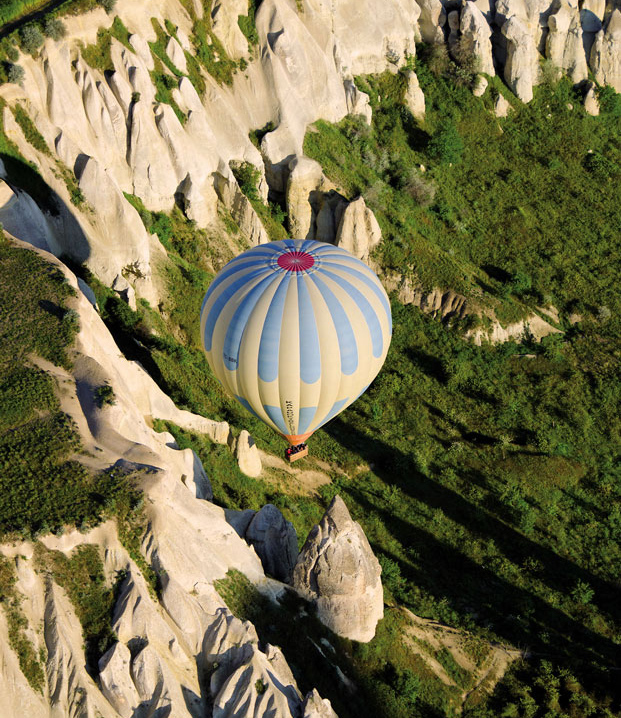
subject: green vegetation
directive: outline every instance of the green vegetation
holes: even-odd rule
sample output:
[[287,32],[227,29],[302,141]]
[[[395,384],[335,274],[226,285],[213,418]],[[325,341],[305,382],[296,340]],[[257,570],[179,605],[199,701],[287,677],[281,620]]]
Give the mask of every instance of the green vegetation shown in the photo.
[[[490,110],[495,96],[506,91],[496,77],[483,99],[474,98],[466,81],[459,81],[457,66],[448,59],[423,50],[416,62],[416,71],[426,98],[427,112],[424,124],[416,123],[401,101],[407,80],[402,74],[358,79],[359,88],[369,94],[374,111],[372,127],[348,117],[337,127],[319,121],[305,140],[305,152],[321,163],[327,173],[349,198],[361,193],[378,218],[386,240],[378,251],[383,265],[397,269],[406,267],[426,286],[448,287],[475,299],[483,292],[485,302],[515,317],[528,306],[552,303],[565,311],[592,312],[613,302],[616,292],[614,274],[609,271],[609,257],[619,252],[620,207],[614,196],[621,174],[617,96],[607,88],[603,112],[596,119],[586,114],[569,80],[536,88],[534,100],[527,105],[518,104],[501,126]],[[408,191],[414,166],[425,165],[424,181],[437,188],[432,202],[419,203]]]
[[44,36],[38,25],[34,23],[30,23],[21,27],[19,31],[19,35],[22,49],[27,53],[34,54],[43,43],[44,41]]
[[248,15],[240,15],[238,18],[238,24],[241,30],[248,40],[248,48],[250,52],[258,45],[259,39],[255,23],[255,15],[258,3],[257,0],[248,0]]
[[247,161],[242,163],[231,163],[231,168],[243,194],[249,199],[269,236],[271,241],[284,240],[288,235],[283,225],[287,213],[277,204],[270,202],[266,204],[262,201],[258,189],[258,185],[260,178],[260,170]]
[[116,640],[111,627],[113,607],[121,584],[126,575],[120,573],[117,577],[116,586],[107,587],[98,546],[87,544],[78,546],[69,557],[58,551],[47,550],[41,543],[37,543],[35,554],[38,570],[48,573],[66,592],[75,610],[83,631],[87,670],[94,676],[98,675],[98,660]]
[[[250,620],[256,627],[261,642],[279,646],[287,658],[302,694],[316,687],[323,698],[328,696],[338,716],[376,715],[394,718],[411,718],[415,716],[455,715],[455,709],[460,703],[461,689],[444,685],[425,663],[412,643],[406,640],[410,620],[399,608],[388,608],[373,640],[367,644],[358,644],[336,636],[317,620],[312,607],[291,591],[276,605],[260,594],[242,573],[231,569],[225,579],[216,582],[216,588],[234,615],[243,620]],[[355,692],[345,692],[334,665],[357,687]],[[326,670],[326,660],[332,664],[331,670]]]
[[7,621],[9,642],[18,657],[20,668],[32,688],[36,691],[41,693],[45,685],[45,677],[42,662],[36,652],[34,647],[25,633],[27,621],[21,609],[21,602],[20,597],[14,587],[17,579],[14,566],[10,560],[0,555],[0,606],[3,610]]
[[[402,77],[367,78],[359,84],[370,93],[376,117],[371,129],[350,118],[336,128],[321,122],[305,141],[307,149],[348,197],[362,192],[379,217],[386,237],[378,259],[397,270],[409,267],[430,286],[457,287],[469,296],[516,313],[543,301],[557,301],[563,314],[578,307],[583,321],[542,342],[476,347],[444,325],[394,301],[394,339],[385,367],[371,388],[346,413],[312,437],[312,456],[300,464],[311,467],[315,458],[331,463],[333,481],[315,496],[297,497],[289,476],[276,483],[242,477],[227,450],[168,424],[155,424],[198,452],[212,480],[217,502],[236,509],[257,508],[267,500],[279,505],[302,539],[337,491],[363,527],[382,564],[387,601],[409,607],[414,613],[471,631],[477,638],[528,647],[533,656],[513,668],[488,701],[481,692],[464,709],[471,718],[560,715],[615,715],[621,699],[612,672],[621,635],[615,589],[620,540],[618,452],[620,441],[620,306],[612,290],[614,275],[604,263],[615,245],[609,231],[617,211],[606,176],[615,172],[618,136],[609,131],[616,109],[596,120],[565,106],[566,83],[539,88],[532,106],[519,107],[503,124],[502,140],[486,99],[478,100],[450,74],[436,78],[422,61],[418,73],[427,90],[429,112],[424,129],[399,105]],[[249,429],[262,449],[280,453],[283,443],[223,394],[205,364],[196,329],[202,295],[211,275],[198,251],[178,239],[182,220],[148,213],[133,199],[146,225],[156,226],[162,242],[176,251],[169,294],[162,316],[143,304],[135,314],[111,296],[97,295],[106,321],[129,356],[139,359],[180,406]],[[452,715],[455,695],[437,684],[413,658],[397,659],[402,641],[399,613],[390,609],[370,647],[351,647],[357,669],[343,663],[342,670],[378,696],[376,716]],[[549,175],[559,182],[554,194],[537,191],[546,173],[531,160],[541,142],[551,158],[550,126],[559,138],[571,127],[570,144],[589,133],[592,147],[611,162],[564,157],[577,175]],[[525,217],[551,227],[550,215],[585,229],[577,238],[565,224],[565,245],[586,240],[592,255],[578,268],[574,253],[565,256],[566,271],[551,273],[548,264],[562,261],[558,229],[542,240],[519,225]],[[451,117],[463,146],[458,163],[432,159],[430,141],[440,131],[442,116]],[[504,163],[530,183],[531,195],[516,216],[505,205],[519,194],[484,171]],[[340,686],[324,686],[306,662],[295,670],[339,706]],[[236,168],[241,188],[256,201],[256,168]],[[436,657],[464,690],[469,680],[443,651]],[[272,636],[295,666],[302,629],[290,650],[282,636]],[[569,195],[569,219],[558,200]],[[554,686],[558,686],[558,708],[550,708]],[[600,240],[588,240],[594,221]],[[355,714],[357,709],[344,707],[342,716]],[[591,277],[588,290],[578,274]],[[582,207],[574,203],[574,191],[582,197]],[[530,155],[530,166],[515,147]]]
[[66,300],[75,293],[66,282],[61,271],[30,250],[14,248],[3,239],[0,248],[0,394],[3,400],[0,404],[0,491],[0,534],[14,533],[28,535],[62,530],[65,524],[89,527],[112,513],[116,501],[126,500],[127,480],[113,473],[92,476],[75,457],[81,449],[78,433],[68,416],[61,411],[52,377],[32,364],[32,357],[39,356],[54,364],[68,368],[71,364],[69,351],[78,327],[77,314],[66,307]]
[[102,408],[108,405],[112,405],[116,404],[116,400],[114,392],[111,386],[106,384],[96,388],[94,395],[95,401],[100,408]]
[[4,125],[2,117],[2,111],[6,105],[5,101],[0,98],[0,157],[6,169],[9,182],[27,192],[34,200],[38,206],[54,215],[58,214],[58,209],[55,197],[48,185],[44,182],[35,165],[24,159],[15,143],[8,139],[4,130]]
[[20,103],[16,103],[11,109],[16,121],[22,130],[27,141],[36,149],[46,155],[50,156],[51,154],[46,142]]

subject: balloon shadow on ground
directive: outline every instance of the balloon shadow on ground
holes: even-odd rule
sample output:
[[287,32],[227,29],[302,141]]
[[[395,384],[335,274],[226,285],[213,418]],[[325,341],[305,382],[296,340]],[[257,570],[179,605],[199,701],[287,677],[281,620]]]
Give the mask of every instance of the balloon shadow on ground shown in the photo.
[[[573,665],[578,661],[612,667],[618,663],[619,647],[613,641],[590,629],[578,618],[572,617],[533,591],[517,586],[499,575],[493,568],[478,564],[463,552],[434,536],[430,532],[385,507],[385,501],[364,486],[353,482],[343,488],[367,512],[375,514],[405,549],[415,547],[415,560],[408,561],[396,555],[388,556],[398,563],[403,576],[439,602],[444,599],[452,609],[465,620],[471,620],[474,613],[478,624],[491,627],[496,635],[518,647],[529,647],[542,655],[552,653],[563,662]],[[444,517],[460,525],[476,539],[491,539],[498,550],[497,557],[487,559],[498,562],[509,561],[523,570],[526,562],[536,566],[541,583],[564,596],[570,594],[579,583],[587,584],[595,591],[591,603],[616,623],[619,619],[618,588],[546,547],[536,543],[486,510],[472,503],[458,493],[427,477],[416,468],[412,457],[335,419],[326,429],[328,433],[373,466],[374,473],[389,486],[396,486],[412,499],[426,507],[441,511]],[[585,605],[584,621],[588,619],[591,609]],[[376,551],[387,553],[381,546],[373,546]]]

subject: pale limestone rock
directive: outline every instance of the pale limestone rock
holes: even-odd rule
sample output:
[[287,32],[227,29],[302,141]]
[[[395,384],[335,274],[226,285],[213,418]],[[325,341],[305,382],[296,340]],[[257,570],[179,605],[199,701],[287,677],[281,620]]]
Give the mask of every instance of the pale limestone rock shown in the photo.
[[150,643],[158,650],[162,649],[166,652],[171,652],[177,659],[181,659],[182,653],[177,636],[162,614],[150,598],[146,584],[141,574],[132,568],[123,582],[113,613],[112,627],[120,642],[127,644],[131,641],[137,639]]
[[298,553],[297,534],[291,522],[287,521],[278,508],[271,504],[267,504],[256,513],[250,522],[245,534],[246,541],[253,547],[261,560],[264,569],[266,573],[285,583],[290,583],[291,575],[297,559]]
[[408,70],[404,73],[407,79],[407,85],[404,98],[404,102],[414,117],[420,121],[424,120],[426,107],[424,94],[420,86],[416,73],[412,70]]
[[370,252],[381,240],[381,230],[373,212],[367,207],[364,198],[360,197],[346,206],[340,220],[336,234],[336,246],[344,248],[363,261],[368,262]]
[[248,431],[244,429],[235,441],[235,454],[240,470],[248,476],[255,477],[260,476],[262,469],[262,463],[255,443]]
[[302,706],[303,714],[302,718],[338,718],[336,714],[332,708],[329,700],[321,698],[317,690],[314,689],[306,695]]
[[[263,138],[262,152],[266,162],[266,171],[270,172],[270,184],[275,191],[284,191],[286,184],[285,168],[294,156],[303,154],[303,140],[308,124],[320,117],[333,123],[347,114],[347,105],[342,77],[335,63],[334,53],[325,50],[330,41],[324,30],[315,37],[301,21],[293,6],[284,0],[264,0],[259,7],[256,16],[256,26],[262,45],[262,65],[271,85],[265,88],[271,100],[277,103],[278,127]],[[258,122],[252,126],[260,127],[262,123]],[[356,16],[360,15],[361,9],[357,9]]]
[[254,649],[245,661],[234,670],[224,682],[215,696],[213,714],[214,718],[237,718],[242,715],[256,718],[290,718],[299,715],[301,700],[300,694],[288,668],[285,676],[279,669],[284,661],[280,660],[280,650],[268,645],[266,654]]
[[473,95],[476,97],[482,97],[485,93],[489,84],[487,79],[483,75],[478,75],[475,82],[473,89]]
[[166,47],[166,53],[174,66],[184,74],[187,74],[187,63],[184,51],[177,39],[171,36]]
[[[148,643],[135,657],[131,664],[131,675],[139,695],[143,702],[142,705],[147,715],[164,715],[168,718],[193,718],[198,713],[188,710],[182,686],[173,674],[169,666]],[[194,693],[196,707],[200,707],[202,703]]]
[[507,57],[504,70],[505,81],[522,102],[529,102],[533,96],[533,85],[536,80],[532,71],[533,57],[537,57],[537,51],[534,44],[533,38],[524,22],[514,15],[503,24],[501,29],[502,35],[507,39]]
[[0,715],[10,718],[24,715],[30,718],[50,718],[50,709],[42,696],[31,688],[20,667],[17,655],[9,645],[8,632],[4,611],[0,611],[0,634],[3,638],[0,642],[0,664],[3,668],[0,672]]
[[175,192],[178,185],[177,176],[165,142],[155,126],[153,107],[141,94],[141,101],[134,104],[131,119],[128,159],[128,163],[132,171],[133,185],[133,193],[140,197],[147,208],[153,211],[166,211],[173,205]]
[[154,59],[147,41],[144,37],[138,34],[132,34],[129,39],[129,42],[136,54],[147,69],[151,72],[154,68]]
[[460,18],[460,14],[458,10],[453,10],[448,13],[448,19],[449,34],[447,40],[447,44],[450,54],[454,55],[459,40]]
[[211,613],[212,607],[206,604],[205,597],[198,595],[193,595],[184,590],[175,579],[167,573],[160,577],[162,586],[161,595],[162,605],[180,630],[190,649],[192,655],[201,655],[203,640],[206,632],[213,620]]
[[584,99],[584,106],[585,110],[589,115],[594,116],[598,116],[600,112],[600,108],[598,99],[596,94],[594,85],[591,82]]
[[217,695],[225,682],[232,673],[251,656],[253,652],[258,646],[258,638],[255,627],[248,621],[243,622],[233,616],[227,608],[217,609],[215,618],[206,631],[202,646],[202,659],[208,665],[218,664],[210,679],[210,691],[212,696]]
[[137,306],[135,292],[133,288],[124,276],[119,273],[112,283],[111,288],[129,305],[132,310],[136,311]]
[[345,92],[348,114],[353,115],[358,115],[363,116],[367,124],[371,125],[372,111],[368,95],[359,90],[351,79],[347,79],[344,83]]
[[99,659],[99,679],[103,695],[122,718],[131,718],[140,702],[139,697],[130,674],[130,665],[131,655],[129,649],[123,643],[117,642]]
[[337,3],[326,0],[311,0],[310,7],[319,9],[324,27],[321,34],[325,37],[327,28],[331,28],[334,40],[337,69],[347,76],[378,73],[402,64],[407,55],[416,55],[415,43],[421,39],[418,24],[421,8],[411,0],[384,0],[367,4],[362,4],[353,0],[341,0]]
[[373,638],[377,623],[383,615],[383,592],[380,578],[381,568],[359,524],[353,521],[346,506],[340,497],[336,495],[319,524],[313,527],[299,556],[293,575],[293,585],[304,597],[316,604],[318,618],[337,634],[353,640],[368,642]]
[[590,66],[599,84],[612,86],[616,92],[621,92],[621,9],[616,7],[610,15],[607,25],[598,32],[592,47],[590,57]]
[[606,10],[606,0],[584,0],[580,5],[580,17],[583,33],[584,48],[586,57],[590,58],[591,51],[596,35],[602,28]]
[[[7,232],[16,237],[57,255],[61,253],[61,248],[46,217],[38,206],[30,196],[18,189],[14,191],[4,180],[0,180],[0,221]],[[0,170],[0,174],[5,174],[3,164]]]
[[248,5],[247,0],[216,0],[211,13],[213,24],[213,31],[220,41],[228,55],[233,59],[239,59],[248,53],[248,42],[238,24],[238,16],[248,14]]
[[440,44],[444,43],[444,36],[442,29],[446,20],[446,13],[440,0],[416,0],[420,8],[421,12],[419,20],[420,33],[423,41],[429,44]]
[[510,110],[512,109],[510,104],[503,95],[499,93],[494,106],[494,112],[497,118],[503,118],[507,116]]
[[472,338],[475,344],[480,345],[484,342],[496,343],[500,343],[512,340],[521,340],[526,336],[531,337],[534,341],[539,342],[542,338],[551,334],[558,334],[562,332],[537,315],[533,314],[525,319],[503,327],[495,317],[490,317],[492,320],[492,326],[488,329],[480,329],[471,330],[466,333],[466,337]]
[[242,232],[253,246],[269,242],[269,237],[259,218],[247,197],[241,191],[233,176],[227,168],[227,175],[218,172],[214,174],[214,188],[219,198],[228,209]]
[[306,157],[296,157],[290,162],[286,199],[290,233],[292,237],[304,239],[313,237],[313,212],[311,201],[314,194],[323,189],[325,182],[323,171],[319,163]]
[[218,197],[213,186],[213,180],[210,178],[197,183],[189,173],[179,187],[179,192],[183,198],[183,209],[187,218],[195,222],[198,227],[206,228],[216,220],[217,214]]
[[104,698],[86,671],[84,664],[83,642],[81,625],[69,600],[61,589],[52,582],[47,587],[43,625],[47,656],[46,668],[51,718],[63,718],[69,715],[75,715],[84,718],[95,718],[98,714],[105,718],[118,718],[118,714]]
[[558,0],[558,5],[555,12],[548,17],[548,26],[549,30],[546,42],[546,57],[560,70],[566,72],[576,84],[588,78],[588,69],[584,50],[582,30],[577,0]]
[[461,43],[464,51],[471,53],[477,60],[477,71],[492,76],[495,72],[492,53],[491,28],[480,9],[472,2],[463,2],[460,20]]
[[181,27],[177,26],[175,30],[177,38],[182,48],[186,51],[192,53],[192,45],[189,38],[188,34]]
[[124,267],[131,266],[145,276],[150,275],[150,260],[149,237],[136,210],[128,203],[110,175],[93,157],[87,157],[81,167],[75,167],[79,186],[86,200],[95,211],[93,223],[108,240],[107,257],[102,253],[89,263],[93,270],[104,282],[111,283]]

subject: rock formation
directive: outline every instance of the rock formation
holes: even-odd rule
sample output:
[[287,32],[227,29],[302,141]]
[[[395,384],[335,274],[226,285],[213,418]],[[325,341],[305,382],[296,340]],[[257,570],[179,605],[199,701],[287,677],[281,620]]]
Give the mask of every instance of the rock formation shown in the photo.
[[406,70],[407,86],[404,98],[404,102],[414,117],[419,120],[423,120],[425,116],[425,97],[419,83],[418,78],[413,70]]
[[336,495],[319,523],[313,527],[301,551],[293,573],[293,586],[306,598],[316,605],[318,618],[337,634],[356,641],[367,642],[373,638],[377,622],[383,615],[383,592],[380,578],[381,568],[359,524],[353,521],[343,500]]
[[513,15],[502,25],[502,34],[506,40],[506,59],[504,71],[505,80],[512,91],[524,102],[529,102],[533,96],[533,87],[537,79],[533,72],[533,60],[537,58],[537,53],[533,38],[525,24],[517,15]]
[[289,583],[298,555],[297,534],[291,522],[286,521],[279,509],[271,504],[267,504],[258,511],[251,520],[245,532],[245,538],[248,543],[253,546],[259,557],[266,573],[283,582]]
[[252,477],[256,477],[260,475],[262,470],[261,460],[255,443],[248,431],[244,429],[236,439],[231,441],[231,447],[234,451],[241,471],[247,475]]
[[342,213],[336,234],[335,242],[336,246],[342,247],[364,262],[368,262],[370,252],[381,240],[381,230],[373,212],[367,207],[364,198],[360,197],[346,205]]
[[474,2],[466,2],[463,7],[460,18],[461,48],[462,52],[471,54],[476,60],[476,67],[477,71],[491,76],[495,75],[494,63],[492,55],[491,28],[484,16]]
[[557,8],[548,18],[548,26],[549,30],[546,42],[546,56],[559,70],[568,74],[574,83],[578,83],[588,78],[588,71],[583,42],[582,28],[577,0],[560,0]]
[[596,79],[600,84],[612,85],[616,92],[621,92],[621,9],[617,7],[612,12],[605,27],[597,33],[591,50],[590,63]]

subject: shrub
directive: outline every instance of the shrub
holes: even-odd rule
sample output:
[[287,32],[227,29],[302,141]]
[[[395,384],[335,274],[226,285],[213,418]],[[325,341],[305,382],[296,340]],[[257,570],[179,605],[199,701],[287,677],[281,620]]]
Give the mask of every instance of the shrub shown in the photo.
[[407,193],[422,207],[429,207],[433,202],[436,192],[436,186],[431,182],[422,177],[420,173],[416,170],[412,170],[409,178],[404,188]]
[[43,31],[46,36],[49,37],[55,41],[62,39],[66,34],[66,27],[62,21],[58,18],[47,18],[45,22]]
[[21,42],[21,45],[24,51],[30,54],[34,54],[44,41],[44,37],[39,26],[33,23],[31,23],[24,26],[19,30],[19,34]]
[[100,5],[103,7],[107,14],[111,14],[114,9],[116,5],[116,0],[98,0]]
[[25,72],[22,66],[15,64],[11,64],[8,69],[7,76],[8,82],[16,84],[21,84],[25,76]]
[[7,58],[11,63],[15,63],[19,57],[19,52],[17,48],[11,42],[6,50],[6,54]]
[[108,384],[104,384],[96,389],[94,393],[94,397],[95,401],[100,409],[107,405],[112,405],[116,404],[116,400],[114,392],[112,387]]
[[242,192],[248,199],[257,201],[261,199],[258,192],[258,185],[260,178],[260,170],[247,161],[242,163],[232,163],[231,168],[237,182]]
[[439,130],[433,137],[429,144],[429,149],[431,156],[446,164],[459,162],[464,149],[464,143],[454,123],[450,120],[446,125]]

